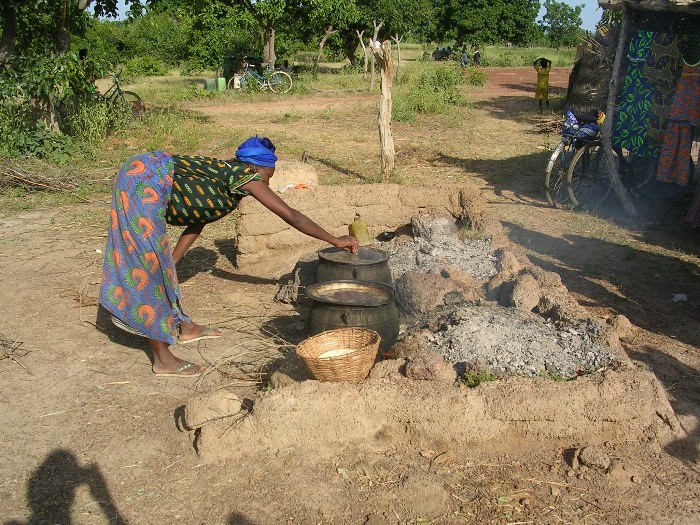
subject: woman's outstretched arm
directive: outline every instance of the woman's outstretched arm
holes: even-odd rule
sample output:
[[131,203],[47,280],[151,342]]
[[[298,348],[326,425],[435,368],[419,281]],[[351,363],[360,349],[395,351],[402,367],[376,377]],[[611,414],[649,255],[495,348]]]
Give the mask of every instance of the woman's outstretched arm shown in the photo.
[[288,224],[303,233],[310,236],[329,243],[338,248],[348,249],[353,253],[358,252],[358,244],[356,239],[349,235],[339,237],[335,237],[305,215],[289,206],[262,181],[252,181],[241,187],[247,191],[268,209],[277,215]]

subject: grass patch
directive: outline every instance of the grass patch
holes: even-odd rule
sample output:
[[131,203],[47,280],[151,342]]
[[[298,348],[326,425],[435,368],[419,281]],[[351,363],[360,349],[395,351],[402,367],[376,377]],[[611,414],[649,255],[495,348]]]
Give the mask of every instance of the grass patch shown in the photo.
[[495,381],[499,379],[497,375],[488,370],[481,371],[470,371],[464,374],[461,378],[461,382],[470,388],[474,388],[485,382]]

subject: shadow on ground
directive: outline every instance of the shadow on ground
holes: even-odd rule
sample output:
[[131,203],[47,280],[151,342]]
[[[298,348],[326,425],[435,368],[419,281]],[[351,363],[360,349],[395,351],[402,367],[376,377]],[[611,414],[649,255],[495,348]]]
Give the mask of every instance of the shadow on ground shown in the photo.
[[122,516],[113,501],[105,479],[96,463],[82,467],[74,453],[65,449],[56,449],[47,456],[27,481],[27,505],[32,513],[26,523],[18,521],[8,521],[4,525],[28,525],[55,524],[68,525],[72,524],[72,508],[76,498],[77,490],[82,486],[86,486],[97,505],[106,522],[118,525],[126,525],[127,521]]

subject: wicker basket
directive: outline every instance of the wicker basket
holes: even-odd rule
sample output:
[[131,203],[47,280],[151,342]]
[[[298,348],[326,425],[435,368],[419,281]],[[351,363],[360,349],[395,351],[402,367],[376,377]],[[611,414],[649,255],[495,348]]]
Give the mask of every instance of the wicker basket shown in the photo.
[[[308,338],[297,346],[296,353],[316,379],[323,381],[358,383],[364,380],[367,376],[376,359],[381,338],[377,332],[368,329],[356,327],[330,330]],[[342,355],[333,355],[334,352],[342,352]],[[330,355],[322,357],[325,353]]]

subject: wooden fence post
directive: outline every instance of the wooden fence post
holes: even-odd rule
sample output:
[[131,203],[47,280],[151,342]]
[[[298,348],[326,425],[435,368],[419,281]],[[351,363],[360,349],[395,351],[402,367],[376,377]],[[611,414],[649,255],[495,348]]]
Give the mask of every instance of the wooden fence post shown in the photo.
[[381,150],[381,168],[382,178],[385,182],[390,180],[395,166],[395,155],[394,144],[391,126],[392,106],[392,82],[394,73],[394,69],[391,56],[391,41],[385,40],[378,49],[376,46],[372,48],[373,56],[376,56],[380,68],[381,80],[381,92],[378,116],[378,122]]
[[630,216],[637,216],[636,208],[630,199],[629,195],[620,178],[618,168],[612,148],[611,137],[615,105],[620,82],[625,77],[621,67],[626,52],[627,36],[629,32],[630,20],[629,8],[626,3],[623,3],[622,21],[612,74],[611,78],[606,111],[606,118],[601,127],[601,134],[608,171],[610,175],[613,187],[625,210]]

